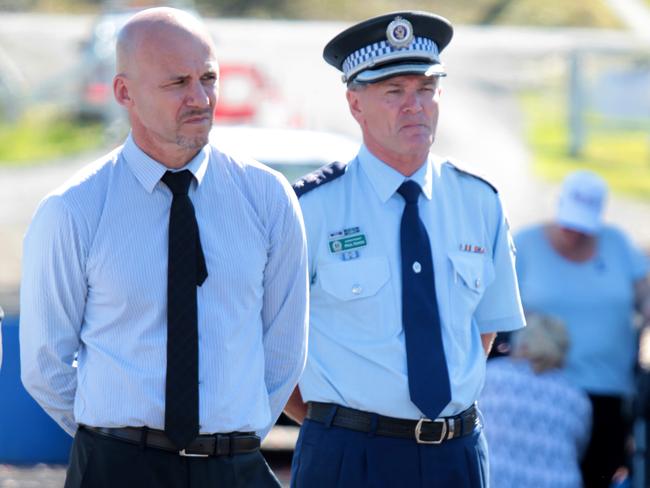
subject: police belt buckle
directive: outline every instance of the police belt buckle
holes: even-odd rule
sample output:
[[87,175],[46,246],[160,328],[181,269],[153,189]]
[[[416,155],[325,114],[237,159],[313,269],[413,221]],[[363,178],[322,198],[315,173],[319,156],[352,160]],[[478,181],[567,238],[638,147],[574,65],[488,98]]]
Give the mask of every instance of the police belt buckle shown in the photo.
[[209,457],[209,454],[196,453],[186,452],[186,449],[183,449],[177,452],[181,456],[186,457],[205,458]]
[[[442,443],[446,436],[448,431],[447,421],[444,419],[439,419],[431,420],[427,418],[420,418],[415,427],[415,439],[418,444],[438,444]],[[441,423],[441,434],[438,440],[423,440],[421,437],[422,431],[422,427],[425,422],[428,423]]]

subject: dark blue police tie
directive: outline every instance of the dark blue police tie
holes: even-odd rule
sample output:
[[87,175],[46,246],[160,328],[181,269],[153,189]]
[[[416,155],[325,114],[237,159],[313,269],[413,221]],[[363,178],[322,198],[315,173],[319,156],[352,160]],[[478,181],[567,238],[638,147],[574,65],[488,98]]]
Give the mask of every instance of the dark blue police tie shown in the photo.
[[184,449],[199,433],[198,353],[197,306],[196,287],[201,286],[207,276],[207,270],[199,236],[198,227],[192,202],[187,194],[193,177],[189,169],[177,173],[167,172],[161,179],[173,193],[169,223],[168,271],[167,296],[167,358],[165,412],[165,432],[179,450]]
[[434,273],[430,244],[426,228],[419,217],[418,200],[421,190],[420,186],[412,180],[406,180],[397,191],[405,199],[405,207],[402,216],[400,234],[402,274],[402,318],[405,337],[410,398],[414,404],[430,419],[435,419],[450,401],[451,395],[449,378],[442,339],[440,321],[435,288]]

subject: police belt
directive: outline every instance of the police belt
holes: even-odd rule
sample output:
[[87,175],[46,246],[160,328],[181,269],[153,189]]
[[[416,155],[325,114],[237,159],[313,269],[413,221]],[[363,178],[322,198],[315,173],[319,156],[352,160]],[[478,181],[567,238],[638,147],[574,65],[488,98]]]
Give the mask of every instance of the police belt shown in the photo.
[[308,406],[306,418],[320,423],[381,436],[395,437],[412,439],[421,444],[437,444],[473,433],[480,424],[476,406],[473,405],[458,415],[449,417],[441,417],[433,420],[424,418],[417,420],[395,418],[358,410],[330,403],[314,402],[308,402]]
[[181,456],[190,457],[204,457],[242,454],[256,452],[260,447],[260,438],[253,432],[245,432],[221,433],[209,435],[198,435],[184,450],[179,450],[166,435],[164,431],[155,429],[130,427],[116,428],[95,427],[80,425],[79,429],[85,429],[103,436],[130,443],[176,453]]

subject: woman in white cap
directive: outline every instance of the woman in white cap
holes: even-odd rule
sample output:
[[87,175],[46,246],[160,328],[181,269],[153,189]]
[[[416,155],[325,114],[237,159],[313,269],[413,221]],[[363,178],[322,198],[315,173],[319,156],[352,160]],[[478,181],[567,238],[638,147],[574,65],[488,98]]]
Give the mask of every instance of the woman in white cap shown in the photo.
[[485,431],[490,449],[490,487],[495,488],[545,488],[578,488],[582,485],[579,461],[589,438],[591,419],[591,406],[585,392],[570,384],[561,370],[569,344],[566,328],[560,321],[542,315],[528,315],[526,328],[514,333],[512,341],[512,355],[494,359],[488,362],[485,387],[479,402],[485,421]]
[[625,443],[630,426],[624,411],[634,390],[634,371],[638,347],[638,330],[635,326],[634,314],[639,311],[645,323],[650,323],[650,287],[648,283],[648,260],[619,229],[601,223],[608,186],[597,174],[582,170],[570,174],[563,183],[555,222],[527,228],[514,237],[517,250],[517,271],[524,310],[553,316],[562,320],[567,327],[571,344],[564,369],[568,380],[588,393],[593,409],[593,426],[591,439],[582,464],[584,482],[586,487],[608,487],[615,471],[625,463]]

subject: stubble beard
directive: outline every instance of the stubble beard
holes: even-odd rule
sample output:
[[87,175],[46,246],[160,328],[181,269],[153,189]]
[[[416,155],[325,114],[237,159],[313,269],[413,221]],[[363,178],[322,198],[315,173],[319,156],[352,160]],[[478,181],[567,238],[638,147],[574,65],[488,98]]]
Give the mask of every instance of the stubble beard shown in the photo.
[[[209,142],[209,133],[212,127],[212,109],[208,110],[190,110],[182,115],[179,121],[176,132],[176,144],[183,149],[192,150],[198,150],[204,147]],[[184,135],[181,133],[183,125],[183,120],[195,116],[210,116],[211,121],[206,131],[195,135]]]
[[201,135],[190,137],[185,136],[178,134],[176,140],[176,144],[180,147],[184,149],[193,150],[197,150],[202,148],[209,142],[209,137],[207,133]]

